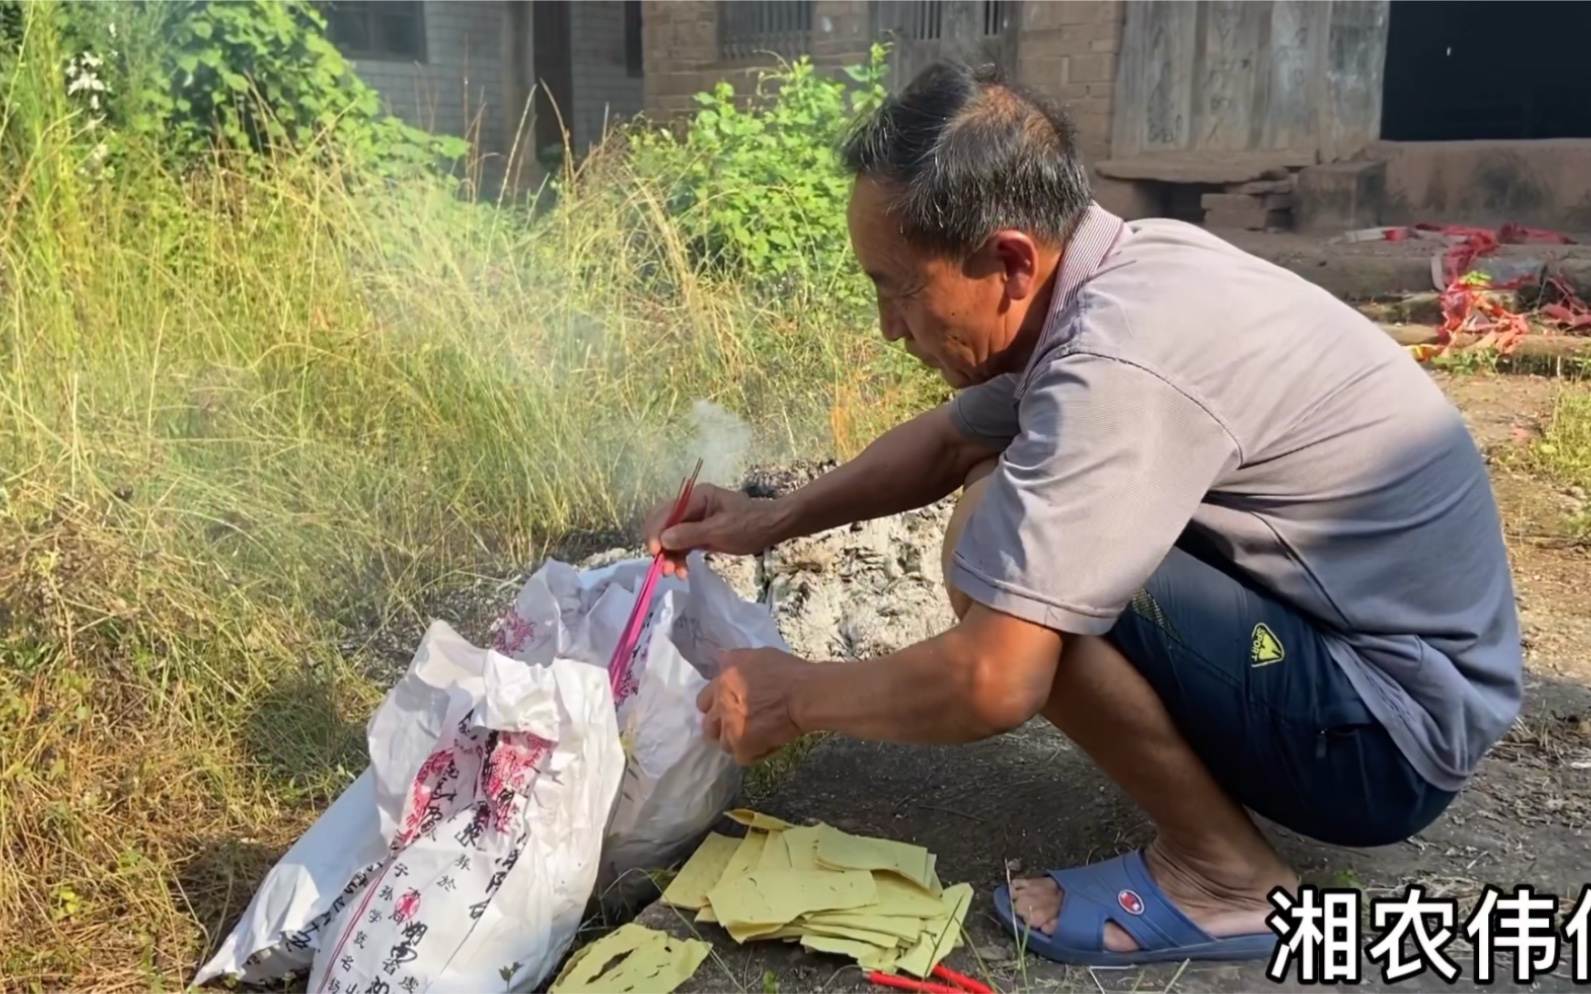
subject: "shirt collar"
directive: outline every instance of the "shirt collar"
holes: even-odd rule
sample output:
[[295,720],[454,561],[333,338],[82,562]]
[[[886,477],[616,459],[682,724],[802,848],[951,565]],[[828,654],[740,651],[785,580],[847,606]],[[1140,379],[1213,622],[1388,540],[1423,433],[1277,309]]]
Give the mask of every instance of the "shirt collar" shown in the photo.
[[1063,321],[1062,316],[1084,286],[1099,270],[1118,242],[1125,226],[1123,219],[1091,201],[1076,225],[1064,248],[1043,330],[1019,382],[1025,383],[1032,370],[1033,363],[1048,350],[1043,347],[1062,331]]
[[1100,268],[1115,246],[1125,226],[1124,220],[1092,201],[1079,220],[1064,249],[1057,278],[1053,290],[1046,326],[1046,335],[1083,286]]

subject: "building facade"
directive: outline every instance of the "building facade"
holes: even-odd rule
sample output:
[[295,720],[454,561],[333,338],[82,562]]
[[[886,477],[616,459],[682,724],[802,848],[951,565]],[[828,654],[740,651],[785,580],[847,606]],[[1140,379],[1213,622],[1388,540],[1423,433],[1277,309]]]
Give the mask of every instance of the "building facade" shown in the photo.
[[329,37],[398,117],[421,128],[468,138],[479,155],[484,182],[492,186],[503,178],[511,160],[532,165],[562,143],[565,130],[571,145],[580,150],[601,139],[606,124],[636,114],[644,103],[640,0],[571,3],[560,0],[333,0],[325,4]]
[[683,0],[650,0],[644,5],[645,107],[650,117],[662,119],[692,109],[692,96],[722,78],[743,79],[770,64],[774,53],[787,59],[809,54],[817,66],[835,69],[865,61],[872,42],[888,39],[896,46],[897,84],[938,55],[985,57],[1018,67],[1021,79],[1050,96],[1065,102],[1077,123],[1085,152],[1096,157],[1108,152],[1116,62],[1126,4],[1121,0],[1077,0],[1073,2],[1040,2],[1013,0],[815,0],[811,2]]
[[1320,230],[1420,221],[1498,224],[1505,221],[1591,232],[1591,64],[1574,42],[1591,28],[1591,4],[1538,3],[1533,0],[1115,0],[648,0],[644,5],[645,109],[659,120],[692,109],[691,96],[722,78],[743,79],[778,56],[810,55],[819,67],[837,68],[860,61],[875,38],[895,42],[900,80],[938,54],[997,60],[1021,82],[1063,103],[1073,115],[1101,202],[1132,217],[1161,213],[1228,227]]
[[778,60],[807,55],[828,71],[863,61],[873,41],[892,42],[895,86],[937,56],[1000,62],[1011,75],[1069,108],[1101,202],[1129,216],[1170,215],[1230,227],[1322,230],[1423,220],[1491,224],[1512,220],[1535,226],[1591,231],[1591,66],[1574,41],[1591,27],[1591,4],[1538,3],[1532,0],[1241,0],[330,0],[331,36],[399,116],[425,127],[471,138],[489,175],[501,176],[510,156],[533,166],[567,137],[578,153],[601,138],[606,123],[643,111],[661,123],[694,109],[694,96],[723,78],[743,83]]

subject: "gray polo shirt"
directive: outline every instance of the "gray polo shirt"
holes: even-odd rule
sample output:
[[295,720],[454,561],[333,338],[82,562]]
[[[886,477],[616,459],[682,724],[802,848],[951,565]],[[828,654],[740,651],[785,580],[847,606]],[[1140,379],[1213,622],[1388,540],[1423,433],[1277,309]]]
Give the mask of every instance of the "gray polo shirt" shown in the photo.
[[1319,623],[1340,666],[1418,772],[1440,789],[1458,789],[1515,718],[1522,695],[1522,647],[1507,554],[1485,464],[1458,413],[1423,369],[1370,321],[1325,291],[1192,225],[1161,218],[1127,223],[1094,205],[1066,250],[1043,336],[1027,369],[960,392],[952,403],[961,430],[1004,451],[955,552],[951,582],[975,601],[1068,634],[1105,634],[1189,524],[1255,583]]

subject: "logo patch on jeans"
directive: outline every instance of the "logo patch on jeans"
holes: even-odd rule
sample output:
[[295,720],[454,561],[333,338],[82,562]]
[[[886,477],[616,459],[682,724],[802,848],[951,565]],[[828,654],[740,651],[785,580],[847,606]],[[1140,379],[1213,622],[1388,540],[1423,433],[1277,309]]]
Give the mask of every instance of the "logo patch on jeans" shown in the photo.
[[1118,895],[1118,902],[1125,911],[1135,916],[1143,915],[1144,905],[1140,897],[1133,891],[1129,889],[1122,889]]
[[1282,661],[1285,657],[1285,650],[1277,636],[1263,622],[1254,627],[1251,638],[1251,662],[1254,667],[1266,666]]

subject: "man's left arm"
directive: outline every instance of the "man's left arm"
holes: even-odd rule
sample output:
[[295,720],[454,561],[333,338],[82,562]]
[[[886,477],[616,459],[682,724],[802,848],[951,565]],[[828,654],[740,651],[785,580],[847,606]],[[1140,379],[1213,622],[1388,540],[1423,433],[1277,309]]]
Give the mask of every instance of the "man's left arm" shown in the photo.
[[981,740],[1020,726],[1041,709],[1048,696],[1063,642],[1060,632],[974,604],[962,621],[944,633],[874,660],[802,667],[793,683],[790,702],[791,721],[801,732],[834,731],[858,739],[914,744],[957,744]]
[[1242,459],[1237,442],[1205,407],[1150,371],[1109,358],[1081,355],[1056,360],[1033,376],[1022,406],[1021,433],[1006,451],[959,541],[948,581],[974,602],[963,621],[943,634],[879,659],[801,668],[788,695],[791,722],[803,732],[830,731],[862,739],[924,744],[974,741],[1018,727],[1039,712],[1047,700],[1066,637],[1102,635],[1167,554],[1216,479]]

